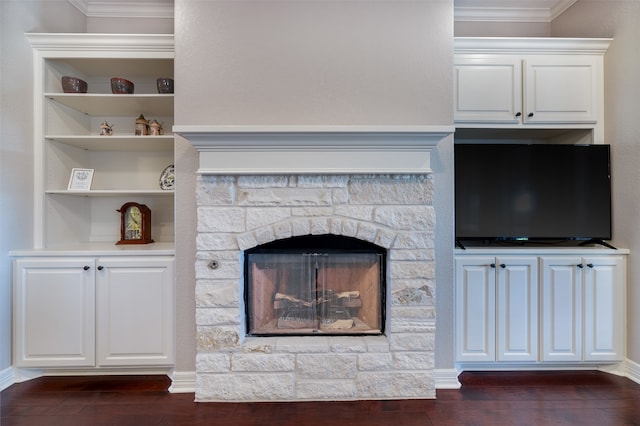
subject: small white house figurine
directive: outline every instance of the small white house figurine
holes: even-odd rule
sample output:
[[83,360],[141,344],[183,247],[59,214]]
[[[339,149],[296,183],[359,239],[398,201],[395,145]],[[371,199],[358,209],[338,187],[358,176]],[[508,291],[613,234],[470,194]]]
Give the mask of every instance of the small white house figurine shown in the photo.
[[148,135],[149,133],[149,124],[148,122],[143,115],[144,114],[140,114],[140,116],[136,119],[135,124],[135,136],[139,136]]
[[102,136],[110,136],[113,134],[112,125],[110,125],[105,121],[101,124],[100,129],[100,133],[98,133]]
[[154,119],[149,122],[149,134],[155,136],[163,135],[164,133],[163,126],[162,128],[163,123],[158,122],[158,121]]

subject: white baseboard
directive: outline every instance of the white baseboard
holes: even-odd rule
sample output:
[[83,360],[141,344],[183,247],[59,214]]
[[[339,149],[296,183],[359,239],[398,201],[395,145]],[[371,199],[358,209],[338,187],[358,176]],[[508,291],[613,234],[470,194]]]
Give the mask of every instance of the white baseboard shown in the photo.
[[179,372],[174,371],[170,376],[172,380],[172,384],[169,388],[169,392],[174,393],[195,393],[196,379],[196,375],[195,371]]
[[[196,375],[195,371],[188,371],[186,372],[175,372],[171,375],[172,383],[169,389],[170,393],[195,393]],[[438,369],[434,371],[435,377],[435,389],[459,389],[461,385],[458,380],[458,371],[455,369]]]
[[458,380],[459,371],[456,369],[437,369],[434,371],[435,379],[435,389],[458,389],[462,386]]
[[640,384],[640,364],[639,364],[628,359],[626,360],[625,369],[625,374],[627,377],[635,382]]
[[0,372],[0,391],[1,391],[7,388],[16,382],[15,379],[15,373],[13,367],[8,367]]

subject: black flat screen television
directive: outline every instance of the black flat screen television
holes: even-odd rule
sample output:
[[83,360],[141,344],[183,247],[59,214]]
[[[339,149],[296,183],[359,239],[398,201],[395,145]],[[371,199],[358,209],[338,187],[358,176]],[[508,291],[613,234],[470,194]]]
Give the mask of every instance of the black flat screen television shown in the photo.
[[611,194],[610,145],[512,144],[455,144],[454,149],[455,179],[455,231],[456,241],[482,240],[486,242],[507,241],[557,241],[602,242],[611,239]]

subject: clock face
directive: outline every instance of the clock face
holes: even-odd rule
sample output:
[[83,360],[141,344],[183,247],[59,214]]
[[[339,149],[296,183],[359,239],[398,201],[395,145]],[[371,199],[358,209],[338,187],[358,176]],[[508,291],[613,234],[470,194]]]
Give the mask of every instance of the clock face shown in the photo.
[[138,206],[132,206],[125,212],[125,233],[124,237],[129,240],[134,240],[142,238],[142,214]]
[[118,211],[121,215],[121,227],[120,240],[115,244],[147,244],[155,242],[151,237],[151,211],[146,205],[133,202],[129,202],[124,204]]

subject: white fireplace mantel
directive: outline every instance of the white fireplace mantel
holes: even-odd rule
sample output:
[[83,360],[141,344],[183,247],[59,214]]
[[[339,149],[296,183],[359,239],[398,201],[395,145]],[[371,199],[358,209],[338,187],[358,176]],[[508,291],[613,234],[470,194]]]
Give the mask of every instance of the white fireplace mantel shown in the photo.
[[175,125],[172,132],[187,139],[199,152],[198,174],[231,175],[262,174],[361,174],[376,173],[400,174],[431,173],[430,153],[437,143],[454,132],[454,126],[213,126]]

